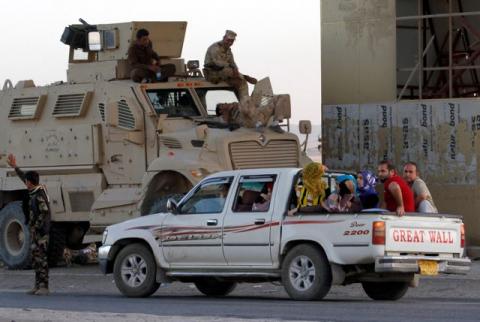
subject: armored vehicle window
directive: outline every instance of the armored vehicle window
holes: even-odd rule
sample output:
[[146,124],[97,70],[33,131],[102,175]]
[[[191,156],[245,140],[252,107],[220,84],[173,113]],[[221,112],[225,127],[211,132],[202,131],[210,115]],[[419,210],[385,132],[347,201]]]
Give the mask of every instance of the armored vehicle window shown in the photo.
[[158,89],[154,90],[147,90],[147,95],[157,114],[168,114],[168,117],[186,117],[201,116],[190,94],[187,89],[176,89],[178,90],[170,89],[165,90],[163,89]]
[[217,103],[227,103],[238,102],[232,88],[197,88],[196,90],[199,97],[203,105],[206,109],[209,115],[215,115],[215,111]]
[[10,109],[8,117],[13,120],[26,119],[33,119],[38,117],[44,105],[46,99],[46,95],[42,95],[37,97],[29,97],[15,98],[12,103]]

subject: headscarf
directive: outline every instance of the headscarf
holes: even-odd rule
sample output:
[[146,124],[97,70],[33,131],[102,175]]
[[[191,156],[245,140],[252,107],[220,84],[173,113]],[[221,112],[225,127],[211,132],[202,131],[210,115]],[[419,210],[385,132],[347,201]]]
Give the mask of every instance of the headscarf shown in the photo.
[[303,183],[306,190],[311,194],[313,198],[318,198],[320,195],[320,200],[324,200],[325,196],[326,183],[321,179],[324,174],[324,168],[322,164],[317,162],[311,162],[304,167],[303,172]]
[[352,181],[352,182],[354,186],[354,190],[352,194],[356,195],[357,194],[358,186],[357,182],[354,176],[349,174],[344,174],[346,175],[341,175],[337,177],[336,178],[336,182],[339,184],[345,181],[349,181],[348,180]]
[[364,170],[360,172],[363,178],[363,187],[359,187],[357,188],[359,193],[362,194],[375,194],[377,193],[375,188],[376,184],[376,178],[371,171],[365,170]]

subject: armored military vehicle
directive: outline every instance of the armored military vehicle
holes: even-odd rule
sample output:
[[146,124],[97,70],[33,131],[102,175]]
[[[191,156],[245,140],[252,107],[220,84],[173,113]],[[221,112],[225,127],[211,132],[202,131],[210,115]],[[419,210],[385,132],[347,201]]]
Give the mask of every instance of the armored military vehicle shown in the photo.
[[[52,211],[52,225],[50,251],[51,264],[61,257],[65,246],[76,249],[87,243],[100,242],[104,227],[128,219],[161,211],[169,197],[186,192],[204,176],[220,170],[271,167],[297,167],[308,161],[297,136],[288,132],[281,134],[268,130],[262,133],[247,128],[231,129],[214,120],[213,112],[217,103],[236,101],[233,88],[224,83],[214,84],[207,82],[202,76],[198,61],[183,62],[181,55],[187,22],[133,22],[98,25],[91,25],[83,22],[66,27],[61,40],[70,47],[66,82],[57,82],[47,86],[36,86],[32,80],[19,81],[14,87],[10,80],[5,81],[0,98],[0,258],[9,268],[20,268],[28,264],[30,235],[25,223],[25,208],[22,203],[27,193],[25,187],[5,163],[8,152],[15,154],[21,169],[39,171],[42,183],[47,187]],[[153,47],[162,57],[162,62],[176,65],[176,75],[163,83],[135,83],[129,79],[130,68],[127,62],[128,49],[140,28],[149,29]],[[260,102],[273,93],[267,80],[262,80],[255,89],[251,97]],[[290,107],[289,103],[280,108],[287,125],[290,117]],[[302,123],[303,133],[309,134],[309,121]]]

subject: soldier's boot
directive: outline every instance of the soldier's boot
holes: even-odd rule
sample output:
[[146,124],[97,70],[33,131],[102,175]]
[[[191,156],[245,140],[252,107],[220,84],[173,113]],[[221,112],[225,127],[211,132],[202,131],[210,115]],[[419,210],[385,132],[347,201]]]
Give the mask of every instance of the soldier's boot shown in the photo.
[[255,85],[257,83],[257,79],[248,75],[246,75],[244,74],[243,76],[246,81],[251,84]]
[[44,287],[40,287],[35,293],[35,295],[44,296],[49,295],[49,293],[50,293],[48,288]]
[[29,295],[34,295],[39,289],[39,287],[35,286],[30,290],[25,293]]

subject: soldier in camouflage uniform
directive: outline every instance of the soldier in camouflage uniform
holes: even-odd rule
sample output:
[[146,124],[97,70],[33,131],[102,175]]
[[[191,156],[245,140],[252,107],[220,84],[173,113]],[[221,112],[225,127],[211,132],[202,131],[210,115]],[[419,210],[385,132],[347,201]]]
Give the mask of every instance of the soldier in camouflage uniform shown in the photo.
[[39,184],[39,176],[37,172],[33,171],[29,171],[25,173],[17,167],[16,160],[14,156],[10,154],[7,160],[8,164],[15,169],[17,174],[27,187],[29,195],[29,208],[28,225],[30,230],[32,259],[32,265],[35,271],[35,284],[34,288],[27,292],[28,294],[41,295],[49,295],[49,285],[47,253],[48,248],[51,213],[46,192],[43,186]]
[[227,30],[222,40],[214,43],[208,49],[205,57],[204,66],[205,79],[215,84],[219,82],[224,81],[235,88],[235,93],[239,100],[248,95],[248,87],[247,83],[256,84],[257,80],[254,78],[247,75],[242,75],[239,71],[234,59],[233,54],[230,48],[235,40],[237,34],[231,30]]
[[256,128],[258,132],[263,132],[271,117],[274,116],[269,128],[278,133],[283,133],[284,131],[279,124],[279,120],[284,118],[276,113],[276,105],[281,104],[281,100],[286,96],[280,95],[275,95],[264,101],[262,105],[256,106],[253,100],[249,97],[244,98],[238,104],[237,102],[231,103],[219,103],[216,107],[216,115],[222,119],[226,124],[242,126],[249,128]]

